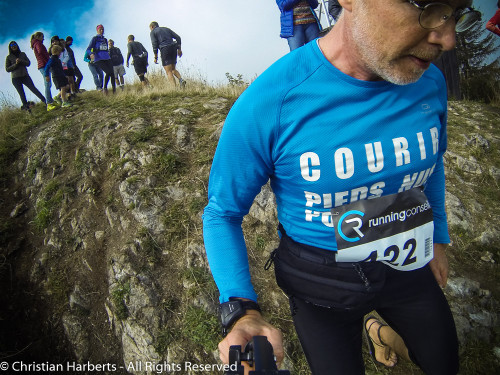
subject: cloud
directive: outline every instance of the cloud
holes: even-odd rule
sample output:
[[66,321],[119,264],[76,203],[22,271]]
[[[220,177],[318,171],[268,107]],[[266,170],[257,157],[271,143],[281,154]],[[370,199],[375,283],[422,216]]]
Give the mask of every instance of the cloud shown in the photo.
[[[84,76],[82,88],[93,89],[93,81],[87,66],[83,61],[83,54],[95,32],[95,25],[103,24],[105,28],[105,37],[113,39],[126,58],[126,38],[130,33],[143,44],[152,57],[152,49],[149,34],[149,23],[156,20],[161,26],[169,27],[182,37],[183,57],[177,62],[181,74],[186,73],[206,79],[210,84],[226,83],[225,72],[233,75],[242,74],[248,81],[263,72],[269,65],[288,52],[287,42],[279,37],[280,26],[279,21],[280,14],[275,2],[267,0],[253,0],[249,1],[233,0],[187,0],[155,1],[151,0],[131,1],[110,0],[103,2],[98,2],[86,11],[77,15],[69,12],[73,17],[71,28],[54,25],[52,20],[44,23],[37,21],[38,27],[23,38],[17,40],[32,62],[29,72],[38,89],[43,92],[43,83],[41,75],[36,69],[36,59],[28,44],[32,32],[40,30],[46,34],[46,48],[51,35],[56,34],[63,38],[70,34],[74,39],[73,47],[78,65]],[[11,84],[9,74],[0,74],[0,91],[12,93],[18,97]],[[127,70],[126,79],[134,79],[135,73],[132,67]],[[0,41],[0,50],[7,52],[7,44],[9,40]],[[160,65],[154,66],[150,57],[150,67],[160,69]],[[27,97],[32,95],[27,90]]]

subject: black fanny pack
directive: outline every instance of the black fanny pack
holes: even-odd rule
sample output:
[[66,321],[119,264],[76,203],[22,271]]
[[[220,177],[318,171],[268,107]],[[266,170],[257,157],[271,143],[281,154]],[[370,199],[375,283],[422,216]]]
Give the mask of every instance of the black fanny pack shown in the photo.
[[[365,307],[376,298],[377,292],[381,291],[385,283],[386,266],[380,262],[359,262],[355,263],[341,262],[335,262],[336,252],[297,243],[288,237],[280,224],[279,229],[282,235],[279,247],[272,252],[270,260],[274,262],[277,283],[289,297],[296,297],[313,304],[330,308],[347,309],[353,309]],[[269,269],[270,262],[265,266]]]

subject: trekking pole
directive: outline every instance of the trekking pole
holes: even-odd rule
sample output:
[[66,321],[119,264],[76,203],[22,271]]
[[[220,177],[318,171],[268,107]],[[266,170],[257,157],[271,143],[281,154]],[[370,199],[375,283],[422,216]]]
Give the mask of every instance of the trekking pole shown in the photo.
[[232,369],[225,372],[225,375],[243,375],[244,373],[243,361],[247,362],[249,366],[255,367],[256,368],[248,373],[251,375],[290,375],[289,370],[277,370],[276,361],[272,346],[265,336],[254,336],[252,340],[247,344],[244,351],[242,353],[240,345],[231,346],[229,352],[229,364],[232,365],[236,364],[236,369],[233,371]]

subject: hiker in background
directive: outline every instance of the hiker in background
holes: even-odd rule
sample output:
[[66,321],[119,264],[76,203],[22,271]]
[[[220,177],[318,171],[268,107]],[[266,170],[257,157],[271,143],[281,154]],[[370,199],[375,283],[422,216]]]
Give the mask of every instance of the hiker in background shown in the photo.
[[342,6],[339,4],[338,0],[329,0],[328,5],[328,11],[330,15],[331,15],[335,22],[337,21],[339,17],[342,10]]
[[114,76],[116,80],[116,83],[123,91],[124,87],[124,75],[126,74],[124,66],[123,67],[124,60],[123,56],[119,48],[114,47],[114,41],[110,39],[108,42],[109,49],[109,53],[113,66]]
[[181,40],[180,36],[170,29],[166,27],[159,27],[159,24],[154,20],[150,25],[150,34],[154,55],[154,62],[157,63],[158,59],[158,51],[160,49],[162,65],[170,82],[175,86],[176,82],[174,76],[178,78],[180,87],[185,87],[186,82],[182,78],[180,74],[176,69],[177,57],[182,57]]
[[97,91],[102,91],[104,76],[104,74],[102,70],[90,59],[90,55],[88,51],[86,51],[84,55],[84,61],[88,63],[88,67],[91,72],[96,88]]
[[280,36],[287,39],[290,50],[291,51],[298,48],[319,37],[319,28],[317,19],[313,9],[317,8],[318,4],[318,0],[275,0],[281,12],[280,20],[281,22],[281,31]]
[[91,59],[105,74],[103,87],[103,91],[106,96],[108,92],[107,87],[109,81],[111,80],[112,88],[114,94],[116,91],[116,86],[114,74],[113,69],[113,65],[108,50],[108,42],[104,35],[104,29],[103,25],[99,25],[96,27],[97,35],[93,37],[87,49],[89,51],[89,55]]
[[498,8],[494,16],[488,21],[486,25],[486,29],[492,32],[498,36],[500,36],[500,0],[497,3],[497,8]]
[[60,38],[56,35],[55,35],[51,37],[51,43],[48,50],[49,56],[53,55],[52,54],[52,49],[54,45],[60,45]]
[[134,35],[128,35],[127,51],[128,50],[126,61],[126,65],[128,69],[129,65],[129,60],[132,55],[133,63],[135,71],[139,78],[142,85],[147,86],[149,82],[145,75],[147,73],[148,59],[148,55],[147,51],[143,45],[139,42],[135,41]]
[[56,89],[60,90],[60,97],[62,101],[62,107],[71,107],[72,105],[68,100],[69,83],[65,73],[63,67],[60,57],[63,51],[62,46],[58,45],[52,45],[51,48],[51,52],[52,54],[45,68],[45,76],[46,81],[50,79],[49,76],[52,72],[52,79],[56,88]]
[[[45,67],[50,57],[46,48],[43,43],[44,39],[44,34],[41,32],[37,32],[32,35],[30,43],[34,53],[37,60],[37,64],[38,69],[42,75],[44,77]],[[47,109],[48,111],[58,108],[52,97],[51,92],[51,82],[50,77],[48,83],[44,78],[45,91],[45,97],[47,105]]]
[[73,39],[71,36],[67,36],[66,41],[66,49],[70,57],[70,59],[73,65],[75,81],[75,92],[80,92],[80,86],[83,79],[83,76],[76,63],[76,58],[75,60],[74,52],[71,47],[73,43]]
[[5,65],[6,71],[11,73],[12,83],[19,95],[22,102],[22,109],[25,110],[30,111],[30,105],[27,100],[24,90],[23,85],[32,91],[42,102],[46,103],[46,99],[36,87],[28,73],[27,67],[30,65],[30,61],[24,52],[21,52],[18,45],[15,41],[11,41],[8,47],[9,53],[6,59]]
[[64,72],[67,78],[70,89],[70,93],[69,98],[70,99],[76,98],[76,88],[75,79],[74,66],[71,60],[70,55],[66,48],[66,43],[64,39],[60,39],[59,44],[63,50],[60,56],[61,64],[62,62]]

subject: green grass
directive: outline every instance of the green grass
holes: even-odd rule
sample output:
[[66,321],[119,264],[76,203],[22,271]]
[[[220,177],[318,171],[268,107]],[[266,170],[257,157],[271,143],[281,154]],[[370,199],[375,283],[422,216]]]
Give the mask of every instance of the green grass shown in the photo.
[[194,307],[190,306],[184,314],[183,325],[181,331],[184,338],[201,347],[207,352],[211,352],[217,348],[217,345],[220,340],[220,326],[216,316],[208,313],[204,310],[198,307]]
[[129,316],[129,312],[126,304],[130,295],[131,289],[129,281],[123,283],[119,283],[112,291],[110,295],[111,300],[115,309],[116,317],[120,320],[126,320]]

